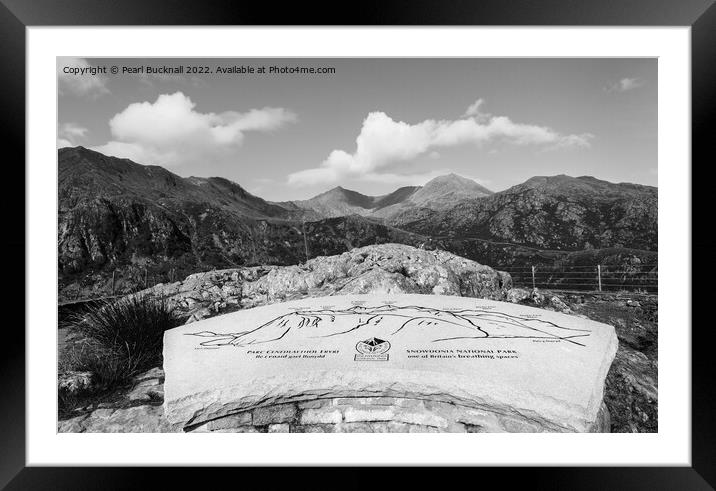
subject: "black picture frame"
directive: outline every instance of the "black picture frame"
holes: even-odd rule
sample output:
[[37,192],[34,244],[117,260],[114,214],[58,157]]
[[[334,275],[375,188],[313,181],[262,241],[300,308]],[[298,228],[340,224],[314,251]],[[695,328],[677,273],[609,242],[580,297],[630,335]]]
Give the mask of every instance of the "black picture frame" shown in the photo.
[[[713,0],[511,0],[457,1],[399,0],[364,1],[354,5],[336,2],[328,5],[287,3],[279,8],[269,3],[249,3],[226,0],[0,0],[0,84],[2,141],[6,156],[5,175],[12,184],[2,195],[5,226],[13,232],[5,235],[6,258],[25,257],[25,265],[33,259],[26,252],[24,216],[19,213],[18,203],[25,203],[24,188],[16,184],[24,181],[25,143],[25,30],[27,26],[206,25],[405,25],[448,26],[475,25],[490,26],[691,26],[692,55],[692,264],[712,264],[716,245],[706,230],[714,219],[705,215],[711,208],[710,181],[701,175],[708,168],[716,113],[716,7]],[[635,468],[620,467],[491,469],[470,470],[481,474],[480,480],[508,475],[511,483],[518,478],[539,489],[712,489],[716,484],[716,433],[713,426],[716,409],[711,322],[703,322],[699,329],[692,329],[692,467],[664,468],[655,467]],[[0,485],[9,490],[32,489],[142,489],[149,486],[147,472],[162,479],[167,487],[171,480],[189,485],[207,482],[187,469],[71,468],[25,467],[25,338],[17,323],[7,323],[4,330],[3,355],[0,359],[3,384],[0,406]],[[712,288],[705,286],[707,274],[692,273],[692,325],[708,303]],[[17,298],[18,279],[25,276],[17,260],[7,261],[19,269],[12,273],[12,289],[5,298]],[[271,472],[272,488],[287,474]],[[687,333],[691,326],[666,326]],[[410,477],[421,479],[422,473],[415,468]],[[353,479],[348,478],[341,487],[348,487]],[[13,311],[25,312],[13,305]]]

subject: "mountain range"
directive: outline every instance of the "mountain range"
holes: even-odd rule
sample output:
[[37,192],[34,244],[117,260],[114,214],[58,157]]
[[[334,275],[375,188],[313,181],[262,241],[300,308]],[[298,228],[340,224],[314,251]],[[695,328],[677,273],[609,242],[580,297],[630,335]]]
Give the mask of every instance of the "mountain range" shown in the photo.
[[558,175],[550,177],[539,176],[501,192],[482,198],[465,199],[441,209],[417,208],[406,210],[390,218],[390,224],[399,228],[435,237],[466,237],[514,243],[544,249],[572,250],[615,247],[622,247],[649,250],[657,250],[657,229],[658,193],[655,187],[626,183],[615,184],[588,176],[574,177]]
[[[173,268],[178,276],[216,267],[265,264],[295,264],[306,259],[306,255],[334,254],[353,247],[388,242],[419,244],[425,239],[375,220],[356,216],[322,220],[317,212],[293,206],[282,206],[253,195],[237,184],[222,178],[181,177],[161,167],[141,165],[126,159],[110,157],[81,147],[59,149],[58,166],[58,264],[61,280],[72,281],[121,267],[134,274],[147,269],[163,274]],[[309,250],[304,234],[311,237]]]
[[627,183],[614,184],[591,177],[549,176],[536,177],[496,194],[472,180],[453,174],[438,177],[422,186],[402,187],[386,195],[372,196],[337,187],[305,201],[271,202],[250,193],[238,184],[223,178],[181,177],[161,167],[142,165],[129,160],[110,157],[82,147],[65,148],[58,150],[58,264],[60,275],[60,290],[71,285],[105,286],[112,271],[118,271],[127,285],[140,282],[143,270],[167,279],[203,270],[241,265],[296,264],[314,256],[340,253],[355,247],[390,242],[452,250],[483,263],[499,267],[537,252],[548,249],[568,252],[588,249],[629,248],[652,252],[657,250],[657,188]]
[[384,218],[391,217],[406,211],[421,208],[436,210],[448,209],[457,202],[465,199],[480,198],[494,193],[474,181],[454,174],[450,174],[434,178],[423,186],[414,186],[402,187],[391,193],[379,196],[368,196],[339,186],[308,200],[294,201],[279,204],[286,206],[294,205],[298,208],[314,212],[324,217],[336,217],[354,214]]

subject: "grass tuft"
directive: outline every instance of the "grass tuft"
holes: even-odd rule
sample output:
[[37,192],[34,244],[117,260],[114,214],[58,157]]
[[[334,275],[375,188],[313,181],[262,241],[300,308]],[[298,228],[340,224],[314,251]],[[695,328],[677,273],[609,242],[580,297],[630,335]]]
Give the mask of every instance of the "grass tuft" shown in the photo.
[[94,304],[86,311],[76,315],[71,321],[74,328],[84,339],[65,352],[60,363],[60,372],[76,371],[92,373],[96,391],[107,392],[127,384],[131,378],[137,373],[162,364],[163,332],[179,325],[180,321],[166,301],[146,295],[134,295],[115,301],[102,302]]

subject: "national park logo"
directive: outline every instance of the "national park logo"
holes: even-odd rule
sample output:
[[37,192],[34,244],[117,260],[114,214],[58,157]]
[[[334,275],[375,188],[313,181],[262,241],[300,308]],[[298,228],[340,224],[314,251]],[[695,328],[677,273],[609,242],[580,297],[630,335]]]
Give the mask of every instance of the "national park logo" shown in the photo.
[[387,353],[391,346],[389,342],[375,337],[374,337],[357,342],[356,347],[357,353],[354,358],[355,361],[388,361],[389,357]]

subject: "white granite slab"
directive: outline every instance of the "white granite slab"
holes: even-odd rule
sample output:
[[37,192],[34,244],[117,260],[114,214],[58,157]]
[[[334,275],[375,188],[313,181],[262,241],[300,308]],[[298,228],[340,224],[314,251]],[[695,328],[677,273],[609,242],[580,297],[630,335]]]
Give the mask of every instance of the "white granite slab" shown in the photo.
[[424,295],[350,295],[306,299],[250,309],[182,326],[167,332],[164,337],[165,415],[172,424],[185,427],[251,407],[287,401],[334,397],[378,395],[421,398],[472,405],[533,420],[551,431],[587,431],[596,419],[602,400],[604,381],[618,345],[614,327],[574,316],[508,303],[463,297]]

